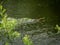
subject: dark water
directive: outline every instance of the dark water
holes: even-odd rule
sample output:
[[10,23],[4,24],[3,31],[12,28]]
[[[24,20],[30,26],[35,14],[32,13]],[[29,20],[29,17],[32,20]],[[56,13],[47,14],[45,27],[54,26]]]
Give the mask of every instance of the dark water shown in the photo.
[[53,3],[51,4],[48,3],[52,3],[48,1],[46,0],[47,1],[42,0],[44,1],[40,0],[16,0],[18,1],[14,0],[9,0],[11,1],[7,1],[5,4],[5,7],[7,10],[8,15],[12,17],[18,18],[27,17],[32,18],[36,18],[45,17],[47,19],[45,20],[49,20],[47,21],[54,24],[55,22],[55,24],[58,23],[59,23],[59,11],[60,13],[59,8],[57,8],[53,5],[54,3],[54,1],[51,2]]
[[[29,27],[29,28],[26,27],[25,29],[24,26],[22,27],[22,31],[20,30],[20,26],[19,29],[23,35],[23,33],[29,34],[31,36],[31,38],[33,41],[34,42],[34,45],[59,45],[60,44],[60,41],[56,40],[57,39],[52,37],[52,38],[48,37],[48,35],[45,33],[40,34],[40,32],[39,32],[40,30],[49,30],[47,29],[49,27],[49,29],[51,30],[52,27],[55,26],[56,24],[59,24],[59,21],[60,21],[59,17],[60,18],[59,15],[60,14],[59,11],[60,11],[59,8],[54,5],[55,2],[53,1],[49,3],[49,1],[48,0],[45,1],[44,0],[10,0],[10,1],[5,2],[4,6],[7,9],[8,16],[13,17],[13,18],[23,18],[24,17],[24,18],[34,18],[35,19],[35,18],[45,17],[45,20],[46,20],[45,24],[43,25],[43,26],[41,26],[39,28],[36,29],[37,30],[33,29],[34,27]],[[22,41],[20,41],[20,43],[18,43],[18,45],[24,45],[22,44]],[[31,31],[28,31],[28,29],[30,29]],[[37,25],[38,28],[39,24]],[[24,30],[27,30],[27,31],[24,31]],[[47,28],[45,29],[45,27]],[[32,33],[33,33],[33,36]],[[33,30],[35,30],[33,31]],[[46,24],[46,25],[45,24]],[[44,25],[45,25],[45,26]]]

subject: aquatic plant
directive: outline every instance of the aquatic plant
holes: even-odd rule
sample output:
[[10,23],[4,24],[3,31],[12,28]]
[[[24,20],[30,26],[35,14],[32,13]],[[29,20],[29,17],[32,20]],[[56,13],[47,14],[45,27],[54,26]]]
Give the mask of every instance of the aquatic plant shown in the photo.
[[57,31],[57,33],[60,33],[60,26],[58,25],[57,24],[55,28]]
[[25,35],[23,38],[23,41],[25,45],[33,45],[32,41],[29,37],[29,35]]
[[4,42],[3,43],[3,45],[10,45],[8,44],[12,42],[12,41],[20,36],[20,33],[16,31],[14,31],[14,29],[17,24],[17,20],[15,19],[10,19],[7,17],[6,8],[5,10],[1,4],[0,6],[0,41]]
[[[13,43],[14,38],[15,39],[18,38],[20,36],[20,33],[14,30],[15,26],[17,25],[17,20],[16,19],[12,19],[7,17],[7,14],[6,14],[6,9],[4,9],[2,5],[0,5],[0,41],[2,41],[3,42],[3,45],[10,45],[10,43]],[[32,41],[30,40],[28,35],[25,35],[25,37],[23,37],[23,39],[22,39],[25,45],[33,45]],[[12,45],[12,44],[11,45]]]

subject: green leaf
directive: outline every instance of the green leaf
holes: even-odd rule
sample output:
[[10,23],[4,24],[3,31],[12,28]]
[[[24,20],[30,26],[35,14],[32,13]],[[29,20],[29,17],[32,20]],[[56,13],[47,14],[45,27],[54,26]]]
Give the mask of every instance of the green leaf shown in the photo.
[[60,30],[60,29],[59,25],[56,25],[55,29],[56,29]]
[[5,13],[6,11],[6,9],[3,9],[2,13]]
[[9,45],[8,41],[7,43],[6,41],[5,45]]
[[3,8],[2,4],[1,6],[0,4],[0,10],[4,9]]
[[33,45],[32,41],[30,40],[28,35],[25,35],[25,37],[23,37],[23,41],[25,45]]
[[12,36],[16,37],[15,38],[20,36],[20,32],[19,34],[16,30],[15,32],[13,32]]

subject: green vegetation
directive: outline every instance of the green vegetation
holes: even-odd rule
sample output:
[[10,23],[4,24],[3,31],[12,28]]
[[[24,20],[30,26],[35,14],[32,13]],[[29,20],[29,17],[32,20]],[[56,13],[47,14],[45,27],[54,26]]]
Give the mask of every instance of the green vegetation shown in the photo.
[[9,45],[9,43],[13,41],[15,39],[20,36],[20,33],[16,31],[14,31],[15,25],[16,27],[17,20],[13,19],[10,19],[8,18],[6,12],[5,14],[6,10],[6,8],[5,10],[1,4],[0,7],[0,41],[4,42],[3,43],[3,45]]
[[[4,42],[3,43],[3,45],[11,45],[9,44],[14,42],[12,41],[20,36],[20,33],[14,30],[14,29],[17,24],[17,20],[16,19],[12,19],[8,18],[6,12],[6,8],[5,10],[1,4],[0,7],[0,41]],[[32,45],[33,44],[31,40],[30,40],[28,35],[25,35],[25,37],[23,37],[23,41],[25,45]]]
[[56,33],[60,33],[60,26],[58,25],[57,24],[55,28],[58,32]]
[[23,41],[25,45],[33,45],[32,41],[31,40],[30,38],[29,40],[29,35],[25,35],[25,37],[23,37]]

